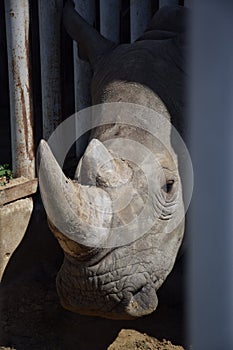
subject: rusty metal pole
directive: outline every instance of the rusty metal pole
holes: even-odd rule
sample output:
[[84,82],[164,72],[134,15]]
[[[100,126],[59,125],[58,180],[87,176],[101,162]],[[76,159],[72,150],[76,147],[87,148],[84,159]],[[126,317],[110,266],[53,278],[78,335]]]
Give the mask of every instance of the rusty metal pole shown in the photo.
[[59,125],[62,120],[61,103],[61,58],[60,51],[61,45],[60,41],[61,33],[61,21],[63,5],[63,0],[48,0],[50,1],[38,0],[39,14],[40,49],[41,65],[42,100],[43,122],[43,137],[47,140],[56,127]]
[[131,30],[131,42],[134,42],[145,30],[151,18],[151,1],[149,0],[131,0],[130,6]]
[[6,33],[7,37],[8,62],[9,76],[10,98],[11,126],[12,152],[12,158],[13,170],[15,177],[24,176],[30,179],[35,177],[35,163],[34,150],[33,127],[32,92],[30,80],[29,39],[29,0],[5,0]]
[[119,0],[100,0],[100,31],[103,36],[112,41],[116,43],[119,43],[120,39],[120,17],[121,1]]

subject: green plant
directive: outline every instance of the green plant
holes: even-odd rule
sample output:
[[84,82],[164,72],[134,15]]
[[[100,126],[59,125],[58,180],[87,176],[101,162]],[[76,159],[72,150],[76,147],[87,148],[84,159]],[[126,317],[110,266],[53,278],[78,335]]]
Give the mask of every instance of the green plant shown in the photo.
[[9,168],[9,164],[2,164],[4,165],[0,165],[0,186],[5,186],[7,182],[8,183],[13,176],[12,174],[12,170]]

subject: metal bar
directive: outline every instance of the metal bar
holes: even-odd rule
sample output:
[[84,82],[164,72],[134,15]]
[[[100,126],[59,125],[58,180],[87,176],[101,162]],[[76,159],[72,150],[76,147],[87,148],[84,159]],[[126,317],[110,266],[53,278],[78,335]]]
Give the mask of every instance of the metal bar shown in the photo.
[[131,32],[131,42],[133,42],[140,37],[140,36],[145,30],[148,24],[151,17],[151,1],[149,0],[131,0],[130,7],[130,12]]
[[119,43],[120,39],[120,17],[121,1],[119,0],[100,0],[100,31],[103,36],[112,41],[116,43]]
[[130,32],[131,42],[133,42],[139,38],[140,36],[145,30],[148,24],[151,17],[151,1],[149,0],[143,0],[145,1],[137,0],[131,0],[130,5]]
[[63,4],[63,0],[52,0],[50,1],[38,0],[39,16],[40,47],[41,67],[42,100],[43,122],[43,137],[47,139],[62,120],[61,105],[61,75],[60,70],[61,68],[60,46],[60,42],[61,20]]
[[190,8],[192,4],[192,0],[185,0],[184,2],[184,6]]
[[179,4],[179,0],[159,0],[159,7],[160,7],[168,5],[177,5]]
[[[233,2],[226,0],[219,1],[213,0],[195,0],[193,4],[193,10],[191,39],[192,45],[191,54],[189,58],[192,81],[191,86],[191,128],[192,134],[191,143],[195,182],[195,189],[193,199],[191,230],[190,283],[189,287],[190,319],[190,326],[192,349],[196,350],[213,349],[233,349],[233,240],[233,180],[233,120],[232,116],[233,106],[233,48],[231,44],[233,35]],[[206,16],[208,12],[208,21]]]
[[13,170],[15,177],[24,176],[28,178],[34,178],[35,174],[35,163],[34,150],[33,127],[32,94],[30,79],[29,42],[29,5],[28,0],[21,0],[20,2],[16,0],[5,0],[6,31],[7,35],[8,64],[9,74],[10,101],[11,123],[12,155]]
[[[91,72],[90,64],[79,57],[77,44],[74,41],[74,74],[75,96],[75,110],[79,111],[91,105],[90,85],[92,73]],[[92,25],[95,23],[95,0],[75,0],[75,7],[78,12],[86,21]],[[83,138],[76,143],[76,153],[78,159],[82,153],[84,148],[87,140]],[[78,128],[78,125],[75,127]]]
[[[79,58],[77,45],[78,44],[74,43],[74,67],[75,89],[75,107],[76,111],[80,110],[87,107],[91,104],[90,90],[91,70],[89,63]],[[75,5],[76,9],[81,16],[89,23],[93,25],[95,21],[95,0],[76,0]]]

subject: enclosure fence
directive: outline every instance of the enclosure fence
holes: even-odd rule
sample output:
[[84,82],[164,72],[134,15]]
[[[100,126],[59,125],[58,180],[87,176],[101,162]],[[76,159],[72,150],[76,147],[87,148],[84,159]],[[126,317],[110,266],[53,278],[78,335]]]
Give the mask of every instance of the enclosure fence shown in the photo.
[[[62,30],[62,18],[63,0],[51,0],[47,1],[41,0],[34,2],[30,0],[5,0],[5,15],[9,80],[12,163],[13,171],[16,176],[35,177],[35,148],[40,138],[48,139],[52,132],[69,113],[63,110],[70,100],[70,95],[74,95],[74,107],[68,109],[71,114],[90,105],[91,101],[90,94],[90,87],[91,71],[88,63],[79,58],[77,46],[74,42],[68,61],[64,62],[64,50],[66,50],[66,44]],[[93,25],[107,38],[116,43],[124,41],[133,42],[143,33],[152,15],[159,7],[169,4],[183,4],[185,1],[169,0],[128,0],[124,1],[118,0],[76,0],[75,5],[79,12],[89,23]],[[69,65],[73,67],[72,75],[73,79],[72,83],[66,81],[64,77],[69,70],[65,66]],[[38,90],[38,85],[40,90],[36,95],[34,90]],[[189,5],[188,0],[184,4]],[[71,39],[65,37],[67,41]],[[36,56],[40,56],[40,61]],[[34,66],[39,64],[39,68]],[[32,33],[30,38],[30,29]],[[39,44],[34,42],[38,40]]]

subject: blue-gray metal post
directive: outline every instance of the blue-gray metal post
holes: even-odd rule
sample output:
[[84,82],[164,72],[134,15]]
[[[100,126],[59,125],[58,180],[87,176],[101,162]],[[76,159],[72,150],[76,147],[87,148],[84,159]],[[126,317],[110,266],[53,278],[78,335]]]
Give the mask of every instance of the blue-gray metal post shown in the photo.
[[159,0],[159,7],[161,7],[167,5],[177,5],[179,4],[179,0]]
[[[79,58],[78,53],[77,43],[74,41],[74,68],[75,90],[75,110],[78,111],[90,106],[91,102],[90,90],[91,70],[89,63]],[[95,21],[95,0],[75,0],[76,9],[79,14],[89,23],[93,25]]]
[[[75,95],[75,111],[77,112],[81,110],[90,106],[91,102],[90,87],[92,74],[91,69],[89,62],[85,61],[79,57],[77,44],[78,43],[74,42],[74,73]],[[95,0],[75,0],[75,7],[77,11],[88,23],[92,25],[95,23],[96,11],[95,4]],[[84,150],[87,143],[88,138],[83,136],[81,139],[76,142],[76,153],[78,159]],[[79,125],[76,125],[77,133],[78,134]]]
[[112,41],[116,43],[119,43],[120,39],[120,11],[121,1],[119,0],[100,0],[100,31],[103,36]]
[[61,100],[61,59],[60,54],[61,44],[60,37],[63,2],[62,0],[56,0],[50,1],[38,0],[39,18],[40,46],[41,70],[42,98],[43,124],[43,137],[47,140],[51,134],[60,123],[62,121]]
[[130,3],[130,14],[131,38],[131,42],[133,42],[139,38],[145,30],[151,18],[151,1],[149,0],[142,0],[144,1],[138,0],[131,0]]
[[191,146],[195,180],[192,212],[191,233],[190,282],[189,286],[190,320],[190,339],[193,350],[219,349],[224,350],[233,349],[233,179],[233,47],[232,43],[233,33],[233,2],[226,0],[219,1],[213,0],[195,0],[193,4],[193,10],[191,31],[192,47],[190,54],[191,66],[191,129],[192,133]]

